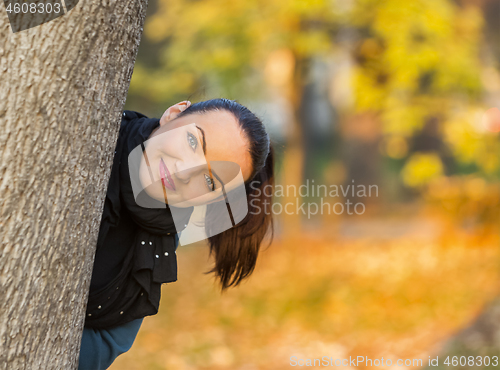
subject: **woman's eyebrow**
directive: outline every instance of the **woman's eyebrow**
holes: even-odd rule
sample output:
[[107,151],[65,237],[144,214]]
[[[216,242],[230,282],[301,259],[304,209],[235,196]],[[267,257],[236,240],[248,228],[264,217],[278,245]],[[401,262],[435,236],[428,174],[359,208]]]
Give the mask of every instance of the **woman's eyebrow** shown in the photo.
[[200,131],[202,135],[202,148],[205,156],[207,155],[206,150],[206,142],[204,130],[197,126],[196,127],[199,131],[200,129]]

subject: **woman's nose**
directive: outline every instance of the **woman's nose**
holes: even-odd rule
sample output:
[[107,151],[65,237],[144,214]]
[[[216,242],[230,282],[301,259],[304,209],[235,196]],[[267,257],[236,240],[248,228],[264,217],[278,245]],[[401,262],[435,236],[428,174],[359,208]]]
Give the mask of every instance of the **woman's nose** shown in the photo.
[[193,158],[186,160],[178,160],[175,164],[175,176],[180,180],[185,183],[189,182],[189,179],[207,168],[205,157],[202,158]]

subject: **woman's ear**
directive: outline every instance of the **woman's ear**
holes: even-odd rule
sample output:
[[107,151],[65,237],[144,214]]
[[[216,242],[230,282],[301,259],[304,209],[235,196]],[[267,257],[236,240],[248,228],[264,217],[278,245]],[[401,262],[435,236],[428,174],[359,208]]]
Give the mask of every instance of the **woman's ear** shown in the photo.
[[191,105],[191,101],[184,101],[179,103],[178,103],[170,107],[165,111],[160,120],[160,126],[162,126],[168,122],[176,118],[180,113],[186,109]]

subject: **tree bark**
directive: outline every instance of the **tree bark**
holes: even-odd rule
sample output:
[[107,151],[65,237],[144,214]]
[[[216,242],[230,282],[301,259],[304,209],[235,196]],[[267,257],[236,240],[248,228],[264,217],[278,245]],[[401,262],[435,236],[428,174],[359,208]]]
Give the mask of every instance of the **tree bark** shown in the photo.
[[119,1],[115,0],[84,0],[68,14],[40,26],[13,34],[5,15],[0,18],[0,301],[0,369],[76,369],[97,236],[123,108],[141,35],[148,0]]

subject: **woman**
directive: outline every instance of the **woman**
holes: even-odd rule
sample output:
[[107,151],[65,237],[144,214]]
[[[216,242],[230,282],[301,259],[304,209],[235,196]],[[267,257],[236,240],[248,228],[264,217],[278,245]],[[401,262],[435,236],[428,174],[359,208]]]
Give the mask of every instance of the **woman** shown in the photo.
[[[168,108],[160,119],[150,119],[137,112],[124,111],[101,222],[89,295],[79,363],[79,370],[99,370],[108,368],[116,357],[130,349],[144,317],[158,313],[161,284],[177,281],[177,264],[175,252],[179,241],[178,233],[188,225],[198,200],[203,198],[207,207],[207,219],[212,220],[206,227],[211,255],[215,255],[215,265],[208,273],[216,273],[223,291],[231,286],[236,286],[253,272],[262,240],[272,225],[271,215],[257,210],[261,202],[270,202],[268,192],[260,191],[265,185],[273,185],[273,155],[269,137],[261,121],[245,107],[234,101],[223,99],[215,99],[193,104],[185,100]],[[215,163],[234,163],[246,193],[244,218],[237,218],[235,213],[231,214],[230,200],[231,188],[223,178],[224,168],[215,170]],[[214,209],[212,202],[222,198],[233,227],[216,229],[220,217],[208,217]],[[131,152],[140,148],[143,159],[137,164],[131,160]],[[138,195],[137,184],[143,191]],[[189,227],[183,233],[190,234]]]

